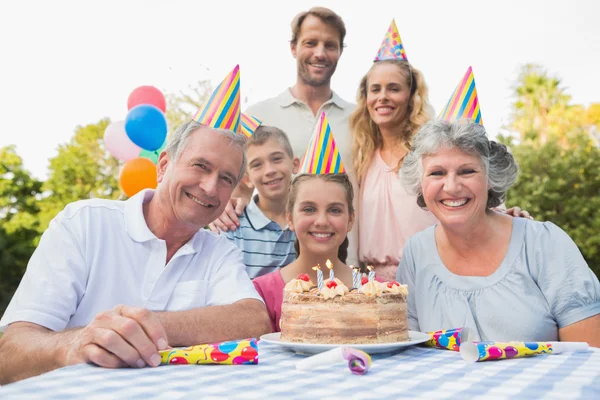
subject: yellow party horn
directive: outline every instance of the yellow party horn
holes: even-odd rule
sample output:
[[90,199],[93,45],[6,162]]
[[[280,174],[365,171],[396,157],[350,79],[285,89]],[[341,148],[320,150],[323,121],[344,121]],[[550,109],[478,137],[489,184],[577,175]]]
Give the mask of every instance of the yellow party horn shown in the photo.
[[505,342],[488,341],[480,342],[463,341],[460,347],[460,354],[465,361],[473,362],[505,359],[518,358],[541,354],[557,354],[565,352],[588,351],[589,347],[588,343],[582,342],[521,342],[517,341]]

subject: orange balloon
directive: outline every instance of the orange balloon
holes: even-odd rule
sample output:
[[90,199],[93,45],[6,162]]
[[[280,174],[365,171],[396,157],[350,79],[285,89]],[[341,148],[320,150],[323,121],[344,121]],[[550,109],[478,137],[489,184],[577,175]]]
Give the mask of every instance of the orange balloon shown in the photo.
[[123,191],[128,197],[132,197],[140,191],[149,188],[153,189],[157,187],[157,173],[156,166],[150,159],[143,157],[139,157],[127,161],[124,165],[119,178],[119,183]]

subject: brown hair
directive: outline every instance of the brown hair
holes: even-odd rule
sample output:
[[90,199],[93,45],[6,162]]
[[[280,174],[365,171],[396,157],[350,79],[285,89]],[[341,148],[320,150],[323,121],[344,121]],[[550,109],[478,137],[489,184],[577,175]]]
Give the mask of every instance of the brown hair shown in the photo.
[[[383,60],[375,62],[368,72],[361,80],[357,95],[357,106],[350,118],[350,125],[352,140],[352,149],[354,165],[359,181],[363,178],[376,150],[382,146],[383,142],[382,136],[378,126],[372,121],[367,108],[367,88],[369,74],[378,64],[391,64],[396,65],[405,73],[407,82],[410,86],[410,96],[407,113],[407,119],[402,136],[399,139],[406,150],[410,151],[413,137],[421,126],[431,118],[429,113],[428,92],[422,73],[403,60]],[[399,171],[402,163],[401,159],[395,170]]]
[[[287,204],[287,212],[290,216],[293,211],[297,196],[298,188],[302,182],[318,179],[328,182],[333,182],[339,184],[344,190],[348,206],[349,214],[354,215],[353,201],[354,195],[352,184],[347,174],[343,173],[341,174],[320,174],[316,175],[312,174],[301,174],[295,177],[290,187],[290,191]],[[345,264],[348,254],[348,248],[349,242],[347,236],[339,247],[338,252],[338,258]],[[297,258],[300,254],[300,249],[297,237],[294,244]]]
[[285,152],[293,159],[293,152],[288,136],[280,129],[275,127],[262,125],[258,127],[248,139],[246,144],[246,148],[253,146],[259,146],[265,144],[269,139],[273,139],[277,140]]
[[311,15],[318,18],[323,22],[335,28],[339,32],[340,38],[340,49],[343,49],[344,45],[344,41],[346,34],[346,27],[341,17],[333,11],[324,7],[313,7],[307,11],[302,12],[295,16],[291,24],[292,34],[291,43],[296,45],[301,30],[301,26],[307,16]]

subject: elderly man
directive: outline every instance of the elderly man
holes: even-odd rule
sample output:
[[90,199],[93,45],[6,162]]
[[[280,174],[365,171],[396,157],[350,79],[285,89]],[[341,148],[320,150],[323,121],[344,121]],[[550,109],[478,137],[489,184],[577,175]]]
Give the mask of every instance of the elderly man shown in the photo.
[[244,171],[245,159],[242,137],[230,131],[212,128],[192,121],[178,127],[157,163],[159,185],[156,190],[144,190],[126,201],[91,199],[70,204],[50,223],[29,263],[27,271],[0,323],[5,335],[0,340],[0,383],[8,383],[68,365],[87,362],[107,367],[134,367],[157,366],[160,362],[158,351],[171,346],[185,346],[209,342],[259,336],[271,330],[265,307],[245,272],[241,252],[226,239],[201,228],[221,214]]

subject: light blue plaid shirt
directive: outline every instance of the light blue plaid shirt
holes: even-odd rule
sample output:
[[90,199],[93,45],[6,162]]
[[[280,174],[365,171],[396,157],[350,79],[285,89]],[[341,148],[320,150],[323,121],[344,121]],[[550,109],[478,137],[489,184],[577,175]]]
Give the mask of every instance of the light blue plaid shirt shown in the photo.
[[259,195],[255,195],[239,218],[241,224],[236,230],[222,233],[242,250],[247,273],[251,279],[267,274],[287,265],[296,259],[296,253],[294,248],[295,234],[287,226],[283,229],[276,223],[267,218],[259,208],[256,202]]

